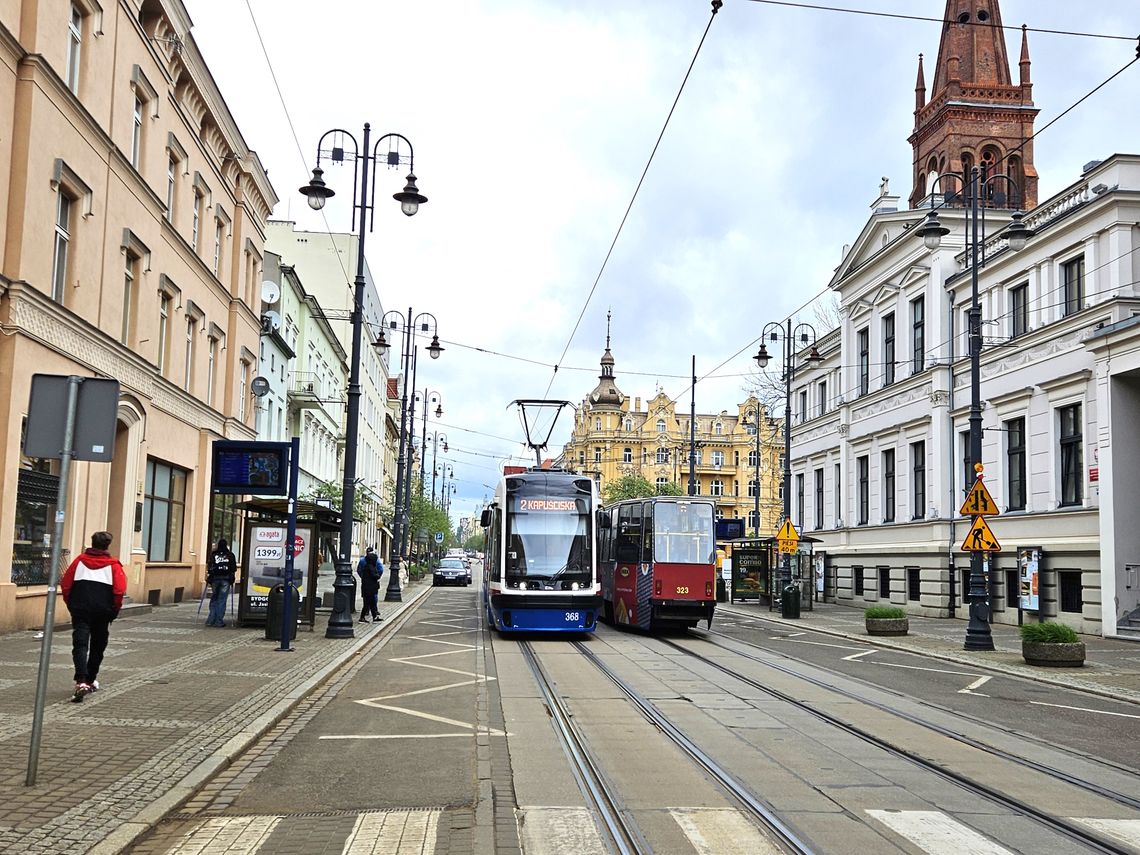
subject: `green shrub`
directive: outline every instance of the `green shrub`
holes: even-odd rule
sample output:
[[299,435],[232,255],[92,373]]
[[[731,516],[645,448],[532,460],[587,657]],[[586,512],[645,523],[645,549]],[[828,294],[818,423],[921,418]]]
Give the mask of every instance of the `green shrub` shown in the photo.
[[1067,625],[1051,622],[1025,624],[1020,627],[1020,634],[1023,641],[1034,643],[1075,643],[1079,641],[1078,637],[1074,630]]
[[903,619],[907,617],[907,613],[903,608],[891,606],[873,606],[865,609],[865,618],[870,619]]

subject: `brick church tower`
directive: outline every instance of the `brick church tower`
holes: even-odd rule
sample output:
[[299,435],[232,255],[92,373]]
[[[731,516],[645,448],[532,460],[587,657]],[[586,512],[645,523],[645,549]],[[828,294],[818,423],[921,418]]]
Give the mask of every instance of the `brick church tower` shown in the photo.
[[[973,166],[981,166],[983,179],[986,174],[1004,173],[1014,179],[1021,192],[997,179],[982,192],[990,205],[1028,210],[1037,204],[1037,174],[1033,162],[1033,123],[1038,111],[1033,107],[1028,44],[1024,27],[1022,31],[1019,84],[1012,84],[998,0],[948,0],[931,95],[927,102],[923,62],[920,54],[916,90],[915,130],[909,139],[914,153],[914,185],[909,200],[914,209],[935,190],[961,192]],[[935,185],[935,177],[948,174],[963,177],[963,182],[945,178]],[[1004,202],[994,191],[1006,195]]]

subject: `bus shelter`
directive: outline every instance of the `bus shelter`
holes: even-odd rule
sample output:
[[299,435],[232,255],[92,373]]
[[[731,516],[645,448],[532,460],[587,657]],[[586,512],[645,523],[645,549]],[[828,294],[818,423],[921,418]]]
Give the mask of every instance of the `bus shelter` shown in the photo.
[[[730,601],[755,602],[767,605],[771,611],[779,604],[781,572],[779,553],[775,536],[740,540],[732,543]],[[797,553],[790,556],[791,580],[801,588],[801,607],[811,610],[817,595],[813,558],[813,546],[819,539],[801,536]]]

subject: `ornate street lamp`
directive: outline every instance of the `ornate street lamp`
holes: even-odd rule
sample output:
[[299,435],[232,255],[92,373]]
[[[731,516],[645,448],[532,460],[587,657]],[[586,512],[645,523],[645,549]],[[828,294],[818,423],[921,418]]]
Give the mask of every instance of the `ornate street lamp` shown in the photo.
[[[299,189],[312,209],[320,211],[335,192],[324,182],[321,161],[325,156],[335,163],[352,162],[354,183],[353,226],[358,228],[357,260],[351,321],[352,339],[347,400],[339,553],[335,564],[334,601],[326,633],[328,638],[352,638],[354,634],[354,614],[355,584],[352,565],[353,517],[360,407],[360,370],[365,280],[365,222],[371,212],[370,229],[374,221],[375,172],[370,185],[370,169],[385,163],[391,169],[407,163],[409,172],[404,190],[393,195],[405,215],[412,217],[427,200],[415,186],[413,146],[407,138],[397,133],[384,134],[370,150],[370,123],[363,126],[362,145],[358,146],[356,138],[344,129],[332,129],[323,134],[317,146],[317,162],[310,182]],[[389,141],[389,150],[379,155],[380,142]],[[323,145],[331,135],[333,144],[327,149]],[[407,147],[406,160],[401,152],[401,142]],[[351,149],[346,151],[345,142],[351,142]]]

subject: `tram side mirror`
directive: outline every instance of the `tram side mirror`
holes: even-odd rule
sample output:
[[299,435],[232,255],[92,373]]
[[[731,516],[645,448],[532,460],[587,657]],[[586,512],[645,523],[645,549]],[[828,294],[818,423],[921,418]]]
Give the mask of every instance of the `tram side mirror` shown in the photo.
[[480,521],[481,527],[486,528],[491,526],[492,522],[492,514],[491,509],[487,508],[482,511]]

